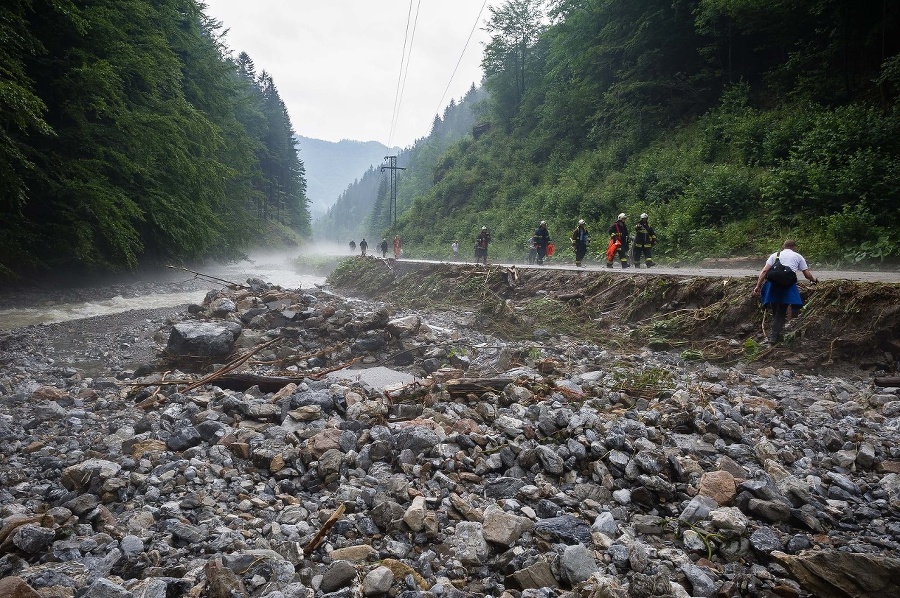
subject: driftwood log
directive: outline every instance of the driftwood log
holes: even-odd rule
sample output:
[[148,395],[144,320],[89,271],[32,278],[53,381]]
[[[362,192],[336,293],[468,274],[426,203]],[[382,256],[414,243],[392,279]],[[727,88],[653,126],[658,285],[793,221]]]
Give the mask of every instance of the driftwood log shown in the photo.
[[305,377],[264,376],[246,373],[233,373],[229,374],[224,374],[216,378],[214,382],[216,386],[225,389],[244,391],[254,386],[258,386],[263,393],[276,392],[280,390],[289,384],[293,383],[299,385],[304,381]]
[[444,388],[453,398],[464,397],[470,393],[478,395],[488,391],[502,391],[505,386],[515,381],[511,378],[463,378],[449,380],[445,383]]
[[873,380],[876,386],[885,387],[900,387],[900,376],[889,376],[887,377],[877,377]]

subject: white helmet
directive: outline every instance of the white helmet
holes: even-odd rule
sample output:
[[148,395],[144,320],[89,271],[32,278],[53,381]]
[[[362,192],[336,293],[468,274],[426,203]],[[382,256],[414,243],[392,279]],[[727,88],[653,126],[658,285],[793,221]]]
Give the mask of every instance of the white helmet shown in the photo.
[[626,218],[626,214],[625,213],[621,213],[618,215],[618,219],[621,220],[622,220]]
[[481,230],[486,230],[486,226],[482,226]]
[[540,225],[546,225],[546,221],[542,220],[540,223]]
[[642,213],[640,216],[640,218],[641,220],[649,218],[647,213]]
[[584,225],[585,223],[586,222],[582,219],[581,218],[578,222],[579,225]]

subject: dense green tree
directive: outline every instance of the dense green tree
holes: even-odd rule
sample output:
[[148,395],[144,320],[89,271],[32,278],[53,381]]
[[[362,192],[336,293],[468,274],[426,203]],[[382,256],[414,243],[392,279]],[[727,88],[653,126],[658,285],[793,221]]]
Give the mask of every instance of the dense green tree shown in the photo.
[[527,92],[532,79],[529,75],[535,70],[531,68],[531,60],[533,49],[545,27],[543,8],[544,0],[510,0],[499,7],[489,7],[491,14],[485,28],[492,36],[485,48],[482,64],[485,74],[485,83],[495,104],[495,111],[504,123],[510,124]]
[[[247,208],[258,189],[268,182],[282,220],[301,234],[309,234],[309,216],[305,201],[303,168],[291,144],[287,152],[284,141],[293,135],[288,117],[270,79],[264,91],[231,60],[217,35],[221,26],[204,15],[197,0],[15,0],[0,7],[0,107],[0,194],[5,216],[0,223],[0,269],[7,275],[33,267],[107,269],[132,268],[144,263],[235,254],[250,243],[260,223]],[[266,171],[259,157],[273,158],[276,166]]]

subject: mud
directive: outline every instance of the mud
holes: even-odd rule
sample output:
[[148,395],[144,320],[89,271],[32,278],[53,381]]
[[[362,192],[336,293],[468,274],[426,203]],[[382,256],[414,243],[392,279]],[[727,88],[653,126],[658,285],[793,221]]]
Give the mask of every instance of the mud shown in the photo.
[[799,317],[789,323],[783,344],[769,347],[763,343],[770,315],[752,294],[755,277],[688,276],[649,272],[540,270],[500,266],[412,263],[375,259],[351,259],[336,269],[327,280],[340,292],[375,298],[409,307],[472,311],[473,325],[508,339],[524,339],[544,335],[566,335],[633,352],[648,349],[679,352],[684,359],[700,359],[718,363],[762,362],[803,368],[810,372],[839,374],[850,371],[896,372],[900,355],[900,283],[870,282],[835,279],[800,286],[804,305]]

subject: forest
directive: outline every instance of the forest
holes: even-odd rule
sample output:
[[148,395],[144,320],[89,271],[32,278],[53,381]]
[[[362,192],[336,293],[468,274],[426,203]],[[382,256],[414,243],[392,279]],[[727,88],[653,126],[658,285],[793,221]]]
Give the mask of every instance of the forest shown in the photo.
[[361,234],[403,237],[406,255],[447,258],[454,238],[470,249],[481,226],[491,229],[495,258],[522,258],[526,241],[544,219],[563,258],[570,252],[568,240],[579,218],[587,220],[594,255],[605,250],[608,228],[620,212],[629,214],[632,225],[642,211],[648,213],[659,240],[656,253],[667,261],[687,261],[712,256],[757,256],[771,253],[788,237],[797,238],[804,254],[820,263],[871,265],[900,262],[900,3],[887,0],[572,0],[511,0],[492,10],[486,25],[492,37],[483,55],[485,78],[478,97],[466,98],[444,117],[463,112],[478,125],[453,131],[452,142],[434,156],[434,133],[449,123],[437,117],[433,134],[402,153],[396,227],[384,211],[385,188],[375,189],[377,205],[357,220]]
[[538,222],[545,219],[562,258],[569,256],[567,239],[579,218],[587,220],[594,256],[605,248],[605,232],[618,213],[649,214],[659,241],[655,252],[662,262],[769,253],[786,237],[796,237],[807,258],[834,265],[900,263],[900,1],[876,0],[512,0],[491,6],[484,26],[491,35],[482,57],[484,80],[434,118],[432,131],[398,154],[396,202],[392,201],[388,173],[374,167],[361,175],[315,225],[310,221],[305,168],[295,148],[293,126],[272,77],[243,52],[234,57],[222,42],[222,24],[206,16],[201,0],[8,0],[0,8],[0,279],[12,281],[37,273],[134,270],[146,265],[238,256],[252,245],[402,236],[406,256],[447,258],[453,239],[469,249],[482,225],[493,232],[492,257],[518,259]]
[[257,69],[247,53],[233,57],[222,42],[222,25],[206,16],[198,0],[9,0],[0,5],[0,218],[0,278],[9,281],[41,273],[135,270],[143,266],[211,257],[232,258],[262,239],[273,238],[280,243],[299,243],[311,235],[304,166],[294,147],[294,130],[271,75]]

